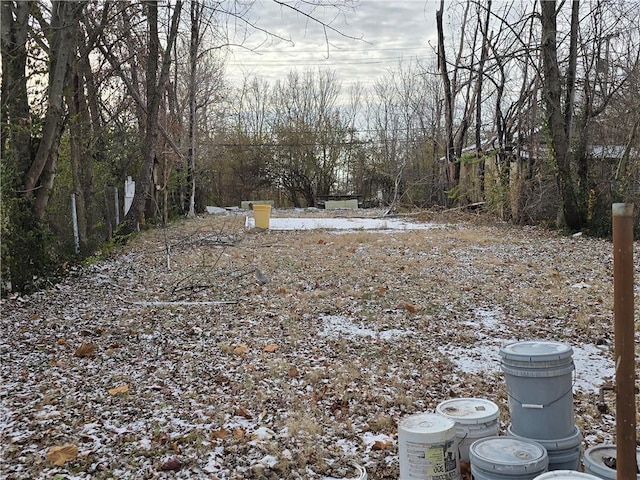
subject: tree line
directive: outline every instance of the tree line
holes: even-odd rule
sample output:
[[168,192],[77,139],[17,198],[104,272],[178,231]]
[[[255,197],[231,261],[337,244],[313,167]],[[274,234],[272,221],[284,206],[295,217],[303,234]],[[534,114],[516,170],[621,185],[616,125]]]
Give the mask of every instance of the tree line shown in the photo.
[[[636,0],[544,1],[440,0],[436,15],[437,39],[423,47],[434,61],[404,60],[367,86],[356,84],[347,89],[333,69],[293,69],[273,83],[258,76],[248,76],[238,85],[226,81],[225,50],[252,29],[261,28],[250,20],[251,2],[195,0],[185,1],[1,1],[2,85],[1,89],[2,257],[3,289],[31,289],[66,262],[86,257],[115,235],[119,238],[151,224],[163,224],[178,216],[194,216],[210,205],[238,205],[242,200],[271,199],[281,206],[316,206],[331,195],[354,195],[365,205],[384,205],[389,208],[482,205],[497,216],[516,223],[542,223],[606,236],[610,228],[610,203],[640,199],[640,69],[640,5]],[[353,1],[286,3],[291,12],[311,19],[315,8],[353,9]],[[130,176],[136,180],[136,193],[127,215],[121,212],[124,179]],[[70,223],[72,194],[78,227],[76,252]],[[317,27],[340,35],[336,28],[317,19]]]

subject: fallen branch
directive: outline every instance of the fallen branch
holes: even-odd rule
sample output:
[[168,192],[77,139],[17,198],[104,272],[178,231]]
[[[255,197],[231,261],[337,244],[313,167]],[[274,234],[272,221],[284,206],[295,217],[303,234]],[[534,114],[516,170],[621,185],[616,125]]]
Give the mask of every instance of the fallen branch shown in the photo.
[[441,213],[443,213],[460,210],[468,208],[472,208],[483,205],[487,202],[483,201],[480,201],[482,202],[477,202],[460,206],[447,209],[442,211]]
[[132,301],[134,302],[127,302],[134,304],[132,305],[145,306],[197,306],[218,305],[233,304],[237,304],[237,301],[150,301]]

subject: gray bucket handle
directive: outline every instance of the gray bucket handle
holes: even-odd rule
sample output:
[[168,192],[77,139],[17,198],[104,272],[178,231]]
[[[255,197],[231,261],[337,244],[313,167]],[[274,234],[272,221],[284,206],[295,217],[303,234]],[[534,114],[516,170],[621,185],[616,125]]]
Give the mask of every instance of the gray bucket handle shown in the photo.
[[514,396],[509,392],[507,392],[508,397],[512,398],[518,402],[523,408],[534,409],[542,409],[550,406],[557,402],[563,398],[568,394],[572,393],[572,392],[577,380],[577,375],[575,369],[573,372],[573,377],[571,386],[569,390],[565,392],[557,398],[550,402],[546,404],[538,404],[524,403]]

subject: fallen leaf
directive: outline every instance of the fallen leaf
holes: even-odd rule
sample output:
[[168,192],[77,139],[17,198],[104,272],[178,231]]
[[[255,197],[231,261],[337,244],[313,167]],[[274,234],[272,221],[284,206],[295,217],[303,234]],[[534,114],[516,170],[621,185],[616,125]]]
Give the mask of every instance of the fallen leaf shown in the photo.
[[244,344],[239,344],[234,348],[233,352],[236,354],[243,355],[249,352],[249,348],[248,345]]
[[372,450],[385,450],[391,447],[392,445],[392,441],[390,440],[376,440],[372,446]]
[[463,480],[470,480],[472,479],[471,472],[471,466],[469,462],[460,461],[460,465],[461,475]]
[[269,344],[265,346],[263,350],[266,352],[274,352],[279,349],[279,345],[275,344]]
[[235,428],[233,432],[233,436],[238,439],[242,438],[244,435],[244,431],[240,428]]
[[420,311],[421,307],[418,305],[408,302],[401,306],[409,312],[414,314]]
[[289,368],[289,372],[288,373],[290,378],[294,378],[299,376],[300,373],[299,372],[297,368],[292,366],[292,367]]
[[172,458],[161,465],[160,468],[161,471],[173,471],[178,470],[180,469],[182,465],[180,461],[176,458]]
[[251,420],[252,416],[247,410],[242,407],[238,407],[235,412],[235,415],[244,417]]
[[113,388],[108,391],[109,394],[113,396],[123,393],[125,393],[129,391],[129,384],[125,384],[120,386]]
[[212,437],[218,439],[223,439],[227,437],[228,436],[228,432],[223,428],[219,429],[219,430],[212,432]]
[[56,466],[63,466],[66,462],[71,461],[77,458],[78,454],[78,447],[72,444],[67,444],[60,446],[55,446],[50,448],[46,455],[47,461]]
[[79,357],[89,357],[94,355],[96,351],[95,345],[94,345],[90,343],[85,343],[83,342],[81,346],[78,348],[74,354],[74,356]]
[[65,345],[66,343],[66,339],[62,338],[61,338],[57,340],[57,344],[60,345]]

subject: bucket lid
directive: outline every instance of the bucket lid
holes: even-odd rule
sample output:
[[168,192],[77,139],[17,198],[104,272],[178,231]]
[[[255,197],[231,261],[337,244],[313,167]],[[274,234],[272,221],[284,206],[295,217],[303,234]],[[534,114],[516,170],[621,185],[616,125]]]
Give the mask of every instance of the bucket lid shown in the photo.
[[499,411],[498,407],[495,403],[485,399],[477,398],[456,398],[441,402],[436,408],[436,412],[455,421],[460,424],[477,424],[486,423],[497,419],[499,415]]
[[528,362],[534,362],[560,360],[570,358],[573,353],[572,347],[563,343],[548,341],[525,341],[508,344],[500,348],[500,355],[505,359]]
[[504,474],[523,474],[546,470],[549,462],[547,452],[544,447],[534,441],[517,439],[513,437],[505,437],[496,436],[479,439],[470,445],[470,457],[471,465],[484,470],[500,472]]
[[546,472],[534,478],[534,480],[601,480],[599,477],[585,473],[572,470],[556,470],[554,471]]
[[438,414],[432,413],[418,413],[402,419],[399,423],[399,429],[408,433],[423,434],[444,434],[444,436],[455,436],[455,422],[448,418]]
[[[617,454],[616,445],[608,444],[606,445],[598,445],[590,447],[585,451],[583,460],[585,468],[586,469],[602,478],[616,478],[617,473],[616,470],[609,467],[604,463],[604,458],[616,458]],[[637,465],[640,465],[640,446],[636,450],[636,455]],[[639,474],[636,478],[640,478]]]
[[568,437],[556,439],[531,439],[513,433],[511,424],[507,429],[507,435],[518,439],[527,440],[532,440],[540,444],[548,450],[556,451],[559,450],[567,450],[572,449],[581,444],[582,440],[582,435],[580,430],[576,425],[574,428],[574,433]]

